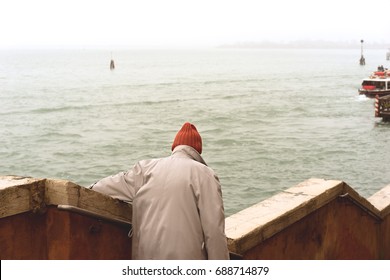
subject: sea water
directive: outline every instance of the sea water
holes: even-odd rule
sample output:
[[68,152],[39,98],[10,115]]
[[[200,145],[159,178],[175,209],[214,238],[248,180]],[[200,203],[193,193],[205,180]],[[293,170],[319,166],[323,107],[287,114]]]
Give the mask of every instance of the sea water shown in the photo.
[[[203,156],[208,165],[215,170],[221,181],[226,215],[230,215],[310,178],[343,180],[363,196],[368,197],[390,183],[390,124],[374,117],[374,100],[359,95],[357,91],[362,80],[379,66],[389,67],[385,50],[365,50],[366,66],[359,66],[360,49],[219,49],[195,50],[101,50],[86,49],[74,50],[0,50],[0,174],[65,179],[86,186],[106,176],[127,170],[140,159],[169,156],[174,136],[186,120],[195,124],[203,139]],[[108,66],[112,57],[117,67],[112,72]]]

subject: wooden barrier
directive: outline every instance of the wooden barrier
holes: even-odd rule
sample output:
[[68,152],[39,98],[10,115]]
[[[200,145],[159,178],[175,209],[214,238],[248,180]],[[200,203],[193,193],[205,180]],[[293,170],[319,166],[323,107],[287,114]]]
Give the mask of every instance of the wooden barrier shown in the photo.
[[243,256],[244,259],[348,259],[390,259],[390,185],[386,187],[367,200],[361,196],[344,182],[318,179],[311,179],[231,216],[226,219],[226,232],[230,250]]
[[[368,199],[362,197],[343,181],[310,179],[226,218],[226,231],[229,249],[235,258],[256,259],[390,259],[390,184]],[[7,176],[0,176],[0,259],[131,259],[131,241],[128,237],[132,212],[131,205],[111,198],[68,181]]]
[[[131,259],[131,241],[128,237],[132,211],[131,206],[127,204],[67,181],[59,180],[39,179],[10,176],[2,176],[0,182],[0,259],[77,259]],[[59,205],[68,205],[59,209]]]

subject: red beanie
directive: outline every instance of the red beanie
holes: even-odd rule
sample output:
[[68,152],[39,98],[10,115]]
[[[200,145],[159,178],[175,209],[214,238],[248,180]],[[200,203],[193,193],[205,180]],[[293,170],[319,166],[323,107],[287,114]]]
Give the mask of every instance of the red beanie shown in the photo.
[[196,128],[193,124],[186,122],[178,132],[176,136],[172,145],[172,152],[176,146],[181,145],[187,145],[193,147],[200,155],[202,152],[202,141],[201,137]]

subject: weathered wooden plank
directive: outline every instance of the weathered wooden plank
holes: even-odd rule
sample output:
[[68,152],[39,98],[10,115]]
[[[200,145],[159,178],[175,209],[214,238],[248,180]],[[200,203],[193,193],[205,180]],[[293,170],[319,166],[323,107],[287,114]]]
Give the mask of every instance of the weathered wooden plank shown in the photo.
[[11,180],[9,176],[5,177],[0,177],[0,180],[2,187],[0,190],[0,218],[6,217],[29,211],[37,212],[44,211],[43,195],[44,187],[44,179],[37,179],[27,178],[19,179],[19,177],[14,181]]
[[28,177],[15,176],[9,175],[7,176],[0,176],[0,190],[11,187],[15,186],[19,186],[33,183],[44,179],[40,179]]
[[105,195],[75,184],[70,181],[49,179],[46,182],[46,191],[45,200],[48,205],[69,205],[95,212],[98,214],[131,221],[132,213],[132,209],[131,205]]
[[242,211],[227,218],[226,221],[226,234],[228,238],[229,248],[232,251],[240,254],[259,243],[263,240],[270,237],[295,222],[329,202],[343,192],[344,184],[342,181],[329,181],[321,179],[310,179],[302,183]]
[[349,196],[349,198],[353,200],[353,202],[366,211],[377,218],[381,218],[383,217],[381,213],[367,198],[363,197],[358,193],[351,187],[348,184],[344,183],[344,193]]
[[53,205],[69,205],[82,208],[89,211],[95,212],[98,214],[131,222],[132,214],[132,206],[129,204],[110,197],[65,180],[45,179],[38,179],[10,176],[2,176],[0,179],[1,192],[0,201],[0,218],[18,214],[29,211],[38,212],[44,212],[46,206]]
[[371,204],[375,206],[375,208],[379,210],[381,214],[382,218],[390,214],[390,184],[383,188],[367,199]]

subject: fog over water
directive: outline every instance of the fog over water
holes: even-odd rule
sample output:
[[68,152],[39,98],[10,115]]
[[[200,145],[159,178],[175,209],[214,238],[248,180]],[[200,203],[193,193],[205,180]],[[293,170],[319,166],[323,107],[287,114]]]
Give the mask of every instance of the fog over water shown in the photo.
[[130,1],[122,0],[60,0],[56,1],[44,0],[2,0],[0,12],[0,29],[2,36],[0,48],[31,48],[94,47],[115,48],[119,47],[134,48],[177,48],[212,47],[229,44],[260,42],[274,42],[309,41],[354,42],[359,48],[360,40],[364,39],[367,44],[374,43],[389,44],[389,32],[384,21],[388,18],[388,0],[375,0],[375,7],[365,0],[345,1],[278,0],[274,1],[240,0],[192,0],[188,1],[172,0],[161,1],[157,0]]

